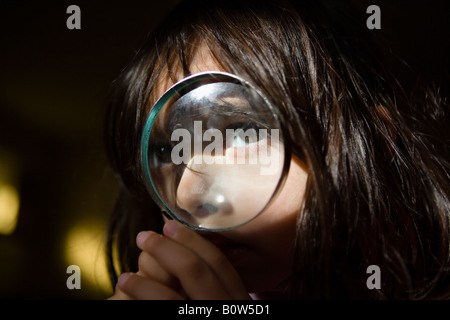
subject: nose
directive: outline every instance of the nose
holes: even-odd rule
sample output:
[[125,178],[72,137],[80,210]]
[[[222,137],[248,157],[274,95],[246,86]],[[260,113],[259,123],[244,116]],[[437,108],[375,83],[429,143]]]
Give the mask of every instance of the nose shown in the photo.
[[227,197],[226,190],[227,186],[220,178],[220,166],[212,164],[207,164],[202,161],[195,161],[195,157],[191,159],[183,173],[177,189],[176,202],[177,200],[177,206],[187,212],[193,220],[199,219],[210,218],[213,216],[217,217],[223,215],[233,213],[233,208]]
[[226,157],[233,157],[232,153],[226,152],[222,159],[218,156],[214,156],[215,162],[210,159],[196,159],[195,155],[189,162],[182,175],[176,190],[176,204],[179,210],[179,216],[185,221],[193,225],[208,229],[227,229],[236,227],[251,220],[259,214],[269,202],[276,189],[280,175],[260,175],[260,166],[252,164],[227,164]]

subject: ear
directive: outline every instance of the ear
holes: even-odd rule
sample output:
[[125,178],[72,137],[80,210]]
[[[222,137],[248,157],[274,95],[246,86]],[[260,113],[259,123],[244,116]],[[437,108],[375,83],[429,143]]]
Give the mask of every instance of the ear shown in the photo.
[[394,119],[390,111],[385,107],[381,105],[375,106],[375,116],[381,121],[381,125],[385,127],[388,135],[389,139],[385,139],[387,138],[382,139],[382,147],[389,158],[392,158],[397,137],[397,130],[395,124]]

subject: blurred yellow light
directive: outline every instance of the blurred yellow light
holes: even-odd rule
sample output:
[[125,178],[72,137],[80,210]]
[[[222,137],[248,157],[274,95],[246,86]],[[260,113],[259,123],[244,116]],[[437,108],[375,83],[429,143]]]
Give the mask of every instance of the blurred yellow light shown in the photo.
[[110,293],[112,291],[109,279],[105,258],[105,253],[103,249],[105,244],[104,229],[105,223],[97,221],[88,221],[75,226],[68,232],[65,244],[67,265],[76,265],[80,267],[81,279],[81,289],[85,280],[92,286],[106,293]]
[[0,234],[11,234],[15,229],[17,222],[19,207],[19,195],[17,191],[13,186],[6,184],[0,184]]

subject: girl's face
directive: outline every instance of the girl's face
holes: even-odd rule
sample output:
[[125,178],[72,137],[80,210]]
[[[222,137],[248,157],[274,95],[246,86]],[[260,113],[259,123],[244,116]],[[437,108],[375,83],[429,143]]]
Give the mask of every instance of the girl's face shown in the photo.
[[[221,232],[201,232],[203,236],[215,244],[227,257],[240,275],[249,292],[268,292],[276,290],[290,276],[293,265],[296,228],[296,221],[300,211],[307,179],[307,167],[294,156],[290,163],[290,169],[285,184],[275,200],[258,216],[250,222],[232,230]],[[204,47],[200,47],[190,66],[190,71],[194,73],[206,71],[223,71]],[[158,97],[173,84],[168,76],[159,82],[153,91],[154,97]],[[254,191],[251,196],[257,199],[259,195]],[[181,74],[175,81],[181,80],[183,76]]]

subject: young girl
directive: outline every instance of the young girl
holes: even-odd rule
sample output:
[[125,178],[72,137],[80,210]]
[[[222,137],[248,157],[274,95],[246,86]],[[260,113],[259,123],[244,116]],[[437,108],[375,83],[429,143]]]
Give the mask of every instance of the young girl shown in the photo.
[[[108,115],[107,143],[111,161],[120,178],[122,191],[111,219],[108,244],[109,262],[115,293],[111,299],[289,299],[439,299],[450,298],[449,186],[444,109],[436,95],[409,96],[385,68],[371,40],[365,23],[342,1],[241,1],[188,1],[178,6],[155,32],[115,83]],[[150,197],[142,171],[140,148],[143,127],[152,106],[169,87],[186,77],[205,71],[227,72],[246,80],[259,90],[277,109],[291,154],[288,175],[278,195],[255,219],[231,230],[215,232],[193,230],[174,220],[163,218],[160,209]],[[116,253],[120,266],[113,264]],[[122,274],[117,278],[117,266]],[[259,197],[249,192],[248,197]]]

